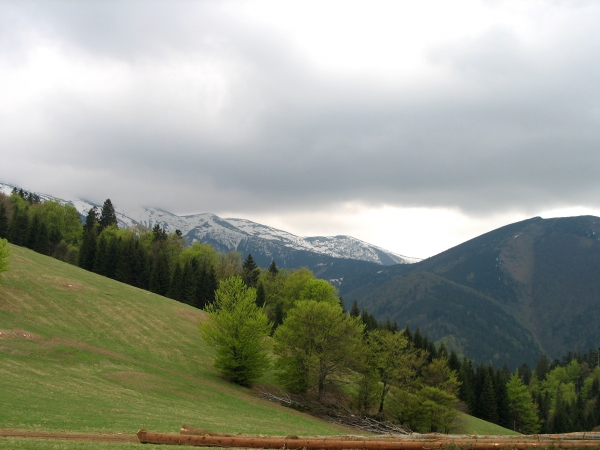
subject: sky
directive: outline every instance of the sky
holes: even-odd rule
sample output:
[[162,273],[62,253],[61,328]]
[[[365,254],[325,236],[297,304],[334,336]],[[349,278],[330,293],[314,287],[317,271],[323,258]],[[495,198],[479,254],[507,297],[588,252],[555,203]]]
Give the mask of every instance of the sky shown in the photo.
[[406,256],[429,257],[492,229],[523,219],[600,213],[600,1],[306,1],[50,1],[0,1],[0,181],[63,198],[77,197],[100,203],[109,197],[116,207],[156,206],[180,215],[207,212],[252,220],[300,235],[350,235]]

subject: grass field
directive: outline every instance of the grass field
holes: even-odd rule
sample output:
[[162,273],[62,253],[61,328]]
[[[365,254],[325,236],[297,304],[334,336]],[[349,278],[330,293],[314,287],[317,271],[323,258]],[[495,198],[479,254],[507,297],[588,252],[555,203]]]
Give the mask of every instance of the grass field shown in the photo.
[[[260,399],[253,391],[229,384],[218,378],[212,366],[211,351],[200,338],[197,327],[204,314],[194,308],[97,275],[19,247],[11,246],[10,270],[1,275],[0,291],[0,429],[133,434],[141,428],[162,432],[177,432],[182,424],[186,423],[216,431],[245,433],[319,435],[344,433],[348,430]],[[130,448],[131,444],[93,444],[77,447],[74,443],[55,441],[33,441],[0,437],[1,448]],[[273,379],[268,375],[263,382],[268,384]],[[481,425],[469,423],[469,429]]]

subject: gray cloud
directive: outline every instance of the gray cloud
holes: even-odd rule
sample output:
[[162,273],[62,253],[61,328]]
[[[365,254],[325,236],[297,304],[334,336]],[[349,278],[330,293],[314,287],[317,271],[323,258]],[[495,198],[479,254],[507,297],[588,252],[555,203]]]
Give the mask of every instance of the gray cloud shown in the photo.
[[[3,129],[9,121],[26,120],[23,116],[0,113],[2,160],[0,179],[36,189],[81,196],[98,201],[110,196],[125,205],[150,204],[178,212],[213,211],[261,212],[323,209],[345,201],[376,205],[451,207],[476,215],[511,210],[531,211],[570,204],[600,206],[600,153],[600,37],[597,32],[600,9],[593,4],[565,13],[565,20],[546,33],[544,42],[524,42],[510,29],[496,28],[475,39],[452,44],[430,51],[430,64],[446,76],[444,82],[424,82],[418,88],[385,84],[359,77],[327,75],[310,66],[283,35],[235,20],[212,3],[127,2],[2,4],[0,16],[13,18],[0,37],[0,63],[14,68],[25,64],[27,52],[44,40],[60,43],[67,51],[126,73],[106,80],[109,84],[125,77],[127,86],[99,98],[67,90],[48,93],[23,110],[35,112],[38,118],[25,133]],[[188,66],[183,76],[168,69]],[[27,173],[13,169],[33,165]]]

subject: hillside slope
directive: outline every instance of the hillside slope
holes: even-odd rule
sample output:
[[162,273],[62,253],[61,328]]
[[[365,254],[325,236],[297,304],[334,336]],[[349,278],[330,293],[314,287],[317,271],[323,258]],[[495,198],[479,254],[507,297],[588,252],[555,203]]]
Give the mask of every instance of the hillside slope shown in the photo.
[[0,397],[2,401],[0,428],[27,430],[134,433],[141,428],[174,433],[184,423],[226,432],[285,434],[336,434],[346,430],[292,410],[258,399],[254,392],[227,383],[218,378],[212,367],[211,352],[200,338],[197,328],[202,312],[183,304],[114,281],[19,247],[11,246],[10,269],[0,280]]
[[553,359],[574,350],[586,351],[600,345],[600,261],[600,218],[589,216],[543,219],[538,217],[501,227],[414,265],[388,267],[359,274],[351,283],[339,285],[346,302],[354,300],[382,319],[389,317],[401,325],[409,324],[413,329],[418,326],[434,340],[444,340],[447,344],[479,362],[507,363],[512,368],[525,362],[535,364],[538,355],[543,351]]

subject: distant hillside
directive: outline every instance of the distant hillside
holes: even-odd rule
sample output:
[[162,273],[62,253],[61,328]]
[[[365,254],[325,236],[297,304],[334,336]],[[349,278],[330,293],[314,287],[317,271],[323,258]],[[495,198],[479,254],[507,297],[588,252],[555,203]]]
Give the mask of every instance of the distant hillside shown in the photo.
[[408,324],[413,328],[418,327],[435,340],[441,340],[478,361],[489,361],[514,367],[524,362],[534,364],[541,351],[554,358],[575,350],[585,351],[600,346],[600,222],[600,218],[591,216],[578,217],[549,219],[534,218],[499,228],[414,265],[389,267],[363,272],[347,283],[340,283],[340,290],[347,303],[357,298],[359,304],[382,319],[389,317],[401,325]]
[[[124,227],[139,225],[150,228],[157,224],[170,232],[180,230],[190,243],[197,241],[209,244],[219,251],[237,251],[245,255],[251,252],[257,264],[266,268],[274,258],[280,267],[293,268],[304,266],[314,270],[323,265],[336,265],[340,259],[371,262],[379,265],[410,264],[421,260],[400,255],[349,236],[330,236],[300,237],[290,233],[244,219],[234,218],[221,218],[214,214],[204,213],[185,216],[179,216],[157,208],[141,207],[130,209],[119,208],[118,200],[115,204],[119,226]],[[77,199],[57,199],[75,206],[83,218],[91,208],[101,206],[85,200]],[[15,186],[0,183],[0,191],[8,195]],[[49,195],[37,193],[44,199],[56,199]]]

